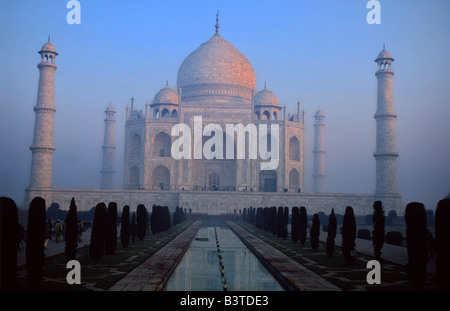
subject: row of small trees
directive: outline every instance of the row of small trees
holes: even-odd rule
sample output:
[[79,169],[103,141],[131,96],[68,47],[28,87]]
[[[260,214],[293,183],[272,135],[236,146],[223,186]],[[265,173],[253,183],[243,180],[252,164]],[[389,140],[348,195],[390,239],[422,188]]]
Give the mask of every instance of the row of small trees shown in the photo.
[[[134,245],[136,236],[139,240],[143,240],[149,231],[149,224],[152,234],[157,234],[169,230],[172,225],[170,212],[168,206],[153,205],[150,217],[147,209],[144,204],[139,204],[135,212],[133,212],[130,219],[130,208],[127,204],[123,208],[120,220],[121,225],[120,236],[121,244],[123,248],[127,248],[131,239]],[[107,209],[105,203],[100,203],[96,205],[91,235],[90,252],[90,257],[96,260],[102,257],[104,253],[109,254],[114,254],[117,246],[117,204],[114,202],[110,202]],[[177,206],[176,210],[173,216],[174,225],[179,223],[185,220],[183,209]]]
[[[14,201],[6,197],[0,197],[0,216],[1,224],[0,228],[1,254],[1,277],[0,290],[13,290],[17,288],[17,250],[19,239],[18,209]],[[43,277],[43,269],[45,261],[44,242],[45,230],[47,225],[46,204],[44,198],[36,197],[31,201],[28,213],[28,219],[26,239],[26,264],[29,287],[33,289],[37,288]],[[89,248],[91,258],[96,260],[102,257],[104,253],[109,254],[114,254],[117,246],[117,205],[114,201],[106,207],[105,203],[96,204]],[[120,240],[123,248],[127,248],[131,237],[134,243],[136,235],[141,241],[146,236],[149,222],[149,215],[145,206],[140,204],[130,218],[130,209],[127,205],[123,207],[121,218]],[[69,210],[66,214],[65,255],[67,261],[75,259],[78,245],[78,217],[76,202],[72,197]],[[172,225],[170,213],[167,206],[162,207],[154,205],[151,221],[154,234],[168,230]],[[177,207],[173,217],[174,225],[184,221],[186,217],[182,208]]]
[[[407,249],[409,260],[407,266],[409,282],[414,288],[421,288],[425,284],[427,260],[427,222],[427,217],[430,213],[426,211],[424,205],[418,202],[412,202],[407,205],[405,211]],[[444,199],[439,202],[434,216],[436,265],[438,285],[440,289],[450,290],[450,199]],[[289,209],[280,207],[277,215],[275,207],[255,208],[251,207],[243,210],[243,221],[253,224],[259,228],[277,235],[279,237],[286,239],[287,235],[287,226],[289,218]],[[353,207],[347,206],[344,215],[342,224],[342,253],[345,260],[349,263],[353,262],[355,258],[356,222]],[[373,228],[372,234],[375,259],[381,261],[381,250],[385,241],[385,231],[386,219],[381,201],[374,201],[372,218]],[[305,206],[292,208],[291,223],[291,239],[304,245],[306,240],[308,218]],[[328,218],[328,232],[326,244],[326,251],[328,256],[333,256],[338,222],[333,208]],[[315,251],[319,245],[320,225],[319,214],[314,214],[310,231],[311,246]]]

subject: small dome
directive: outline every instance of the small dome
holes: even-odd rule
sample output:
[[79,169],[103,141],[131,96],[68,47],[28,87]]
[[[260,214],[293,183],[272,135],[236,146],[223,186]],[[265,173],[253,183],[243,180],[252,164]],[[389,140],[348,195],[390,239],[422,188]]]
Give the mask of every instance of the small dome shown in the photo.
[[167,86],[166,86],[157,93],[154,98],[153,103],[154,104],[178,104],[178,96],[177,92],[173,89]]
[[110,104],[107,108],[105,112],[114,112],[115,113],[116,112],[114,108],[113,109],[112,104]]
[[390,53],[384,49],[378,54],[378,55],[376,59],[377,62],[377,60],[386,59],[393,59]]
[[277,97],[270,91],[266,89],[265,89],[255,94],[254,99],[254,105],[257,106],[263,105],[266,106],[279,106],[279,103]]
[[52,52],[53,53],[57,55],[58,55],[54,46],[51,42],[50,44],[50,37],[49,35],[48,42],[43,45],[41,49],[38,53]]
[[320,109],[319,107],[315,115],[313,116],[318,117],[325,117],[325,115]]

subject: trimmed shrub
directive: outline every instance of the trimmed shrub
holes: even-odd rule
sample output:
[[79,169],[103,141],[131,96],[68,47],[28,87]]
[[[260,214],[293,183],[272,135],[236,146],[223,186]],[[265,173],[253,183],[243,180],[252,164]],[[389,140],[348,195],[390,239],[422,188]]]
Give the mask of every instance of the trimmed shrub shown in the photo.
[[173,216],[173,225],[179,224],[180,223],[184,221],[186,217],[182,208],[179,208],[177,205],[175,212]]
[[283,236],[284,219],[283,214],[283,207],[278,207],[277,216],[277,231],[276,233],[278,238],[282,238]]
[[283,219],[283,223],[282,238],[285,239],[287,238],[288,232],[288,228],[287,228],[289,221],[289,208],[287,207],[284,208]]
[[76,259],[76,250],[78,246],[78,226],[77,207],[75,203],[75,199],[72,197],[66,220],[65,219],[66,226],[65,247],[65,251],[66,261],[68,261]]
[[357,237],[361,239],[367,240],[371,240],[371,234],[369,229],[359,229],[358,232]]
[[320,222],[318,214],[314,214],[313,217],[310,235],[311,242],[311,246],[314,251],[316,251],[319,245],[320,226]]
[[117,246],[117,203],[115,202],[111,202],[108,204],[107,219],[106,229],[105,244],[105,253],[108,254],[114,254]]
[[332,209],[331,213],[328,220],[328,230],[327,239],[326,250],[328,257],[332,257],[334,252],[335,246],[335,240],[337,229],[337,221],[336,217],[334,213],[334,209]]
[[5,197],[0,197],[0,226],[1,233],[0,237],[1,245],[1,269],[0,274],[1,276],[0,291],[8,291],[15,290],[17,286],[17,254],[19,238],[18,235],[19,228],[18,217],[18,210],[16,204],[12,199]]
[[92,259],[97,260],[103,257],[104,251],[105,240],[107,216],[107,208],[105,203],[98,203],[95,209],[94,219],[91,233],[90,248],[89,252]]
[[123,248],[127,248],[129,246],[130,234],[130,218],[129,207],[130,206],[126,205],[123,208],[121,218],[121,223],[120,234],[121,244]]
[[171,225],[171,221],[170,212],[168,206],[163,206],[165,207],[162,207],[163,220],[162,225],[162,231],[166,231],[170,229]]
[[269,232],[270,232],[274,235],[278,234],[277,233],[277,209],[275,206],[271,206],[269,210]]
[[242,220],[243,222],[247,221],[247,208],[244,208],[243,211],[242,216]]
[[258,207],[256,211],[255,218],[255,226],[260,229],[263,230],[264,230],[264,209],[262,207]]
[[386,243],[391,245],[402,246],[403,244],[403,235],[401,232],[395,231],[390,231],[386,233],[385,239]]
[[266,232],[270,231],[270,208],[266,207],[265,207],[263,211],[264,221],[264,231]]
[[153,234],[156,234],[161,232],[161,206],[153,205],[152,208],[152,213],[150,219],[150,224],[151,230]]
[[422,288],[425,282],[427,258],[427,249],[426,244],[427,240],[426,236],[427,232],[426,221],[426,214],[424,204],[417,202],[411,202],[406,206],[405,213],[406,229],[407,249],[409,260],[407,266],[409,283],[415,288],[418,289]]
[[139,240],[143,240],[146,234],[147,224],[147,215],[145,206],[143,204],[139,204],[137,207],[136,215],[137,227],[137,236]]
[[28,215],[28,219],[26,245],[26,260],[28,280],[31,289],[37,288],[43,277],[43,268],[45,260],[44,243],[44,237],[46,222],[46,207],[45,200],[40,197],[36,197],[31,201]]
[[135,244],[135,239],[137,232],[136,215],[136,214],[134,211],[132,214],[130,226],[130,234],[132,239],[132,243]]
[[[376,260],[381,261],[381,250],[383,246],[385,239],[385,218],[382,203],[381,201],[375,201],[373,205],[374,210],[372,219],[373,225],[373,230],[372,232],[373,238],[374,256]],[[400,238],[403,239],[403,237]],[[401,242],[402,244],[402,239]]]
[[356,222],[353,209],[351,206],[347,206],[345,212],[343,221],[342,234],[342,252],[345,259],[347,263],[351,263],[355,261],[355,257],[354,255],[355,249],[356,227]]
[[296,206],[292,208],[291,231],[291,238],[293,242],[297,243],[299,239],[300,227],[299,229],[300,219],[299,208]]
[[304,245],[306,240],[307,234],[308,218],[306,208],[303,206],[300,207],[299,226],[299,239],[302,246]]
[[450,247],[449,249],[450,241],[450,199],[444,199],[438,202],[435,214],[435,236],[436,266],[436,270],[438,285],[439,289],[444,290],[450,290]]

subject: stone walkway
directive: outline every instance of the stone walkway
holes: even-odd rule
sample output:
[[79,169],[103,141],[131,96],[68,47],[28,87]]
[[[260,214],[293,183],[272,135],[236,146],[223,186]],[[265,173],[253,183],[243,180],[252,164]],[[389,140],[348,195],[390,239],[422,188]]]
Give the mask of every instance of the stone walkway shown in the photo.
[[340,289],[323,278],[309,270],[299,263],[294,260],[250,233],[233,222],[227,221],[227,223],[234,232],[243,240],[256,252],[257,257],[262,258],[268,263],[286,280],[292,285],[293,290],[304,291],[340,291]]
[[[385,260],[405,266],[407,265],[408,259],[407,248],[402,246],[391,245],[386,243],[385,242],[381,251],[382,253],[381,258]],[[371,240],[367,240],[356,238],[355,242],[356,246],[355,247],[356,251],[369,256],[374,256],[373,244]],[[436,274],[436,264],[434,258],[430,258],[427,265],[427,272],[429,273]],[[342,245],[342,235],[337,233],[335,240],[335,245],[339,247]],[[320,241],[325,242],[327,237],[327,232],[321,231],[320,236]]]
[[196,234],[202,223],[202,221],[196,221],[186,230],[171,241],[143,263],[134,269],[109,289],[111,291],[152,291],[161,290],[189,246]]

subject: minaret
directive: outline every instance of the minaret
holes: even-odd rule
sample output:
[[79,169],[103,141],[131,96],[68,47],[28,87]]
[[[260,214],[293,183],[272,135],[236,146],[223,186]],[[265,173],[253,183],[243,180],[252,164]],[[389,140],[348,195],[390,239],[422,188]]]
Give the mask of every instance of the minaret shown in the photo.
[[103,151],[103,155],[101,175],[101,189],[113,189],[113,177],[115,172],[114,169],[114,152],[115,148],[114,143],[114,134],[115,118],[114,114],[117,113],[110,103],[105,112],[106,116],[105,121],[105,125],[104,142],[102,147]]
[[314,125],[315,131],[314,144],[314,148],[313,152],[314,156],[314,161],[313,184],[313,193],[326,193],[326,186],[325,163],[325,151],[324,128],[325,127],[324,120],[325,116],[323,112],[319,108],[314,117],[315,120]]
[[34,107],[35,115],[35,122],[33,142],[29,149],[32,151],[32,158],[30,180],[30,188],[52,188],[52,167],[53,153],[55,149],[53,145],[53,119],[55,111],[54,102],[54,73],[57,68],[55,63],[55,59],[58,54],[53,46],[50,42],[50,37],[49,35],[48,42],[44,44],[39,52],[41,60],[37,66],[40,73],[36,106]]
[[396,151],[395,124],[395,120],[397,116],[394,111],[393,91],[392,80],[395,72],[391,69],[391,65],[394,60],[383,45],[383,50],[380,52],[375,61],[378,65],[378,69],[376,73],[377,81],[377,110],[374,116],[376,123],[376,150],[374,154],[376,162],[376,195],[398,194],[397,179],[396,160],[399,155]]

